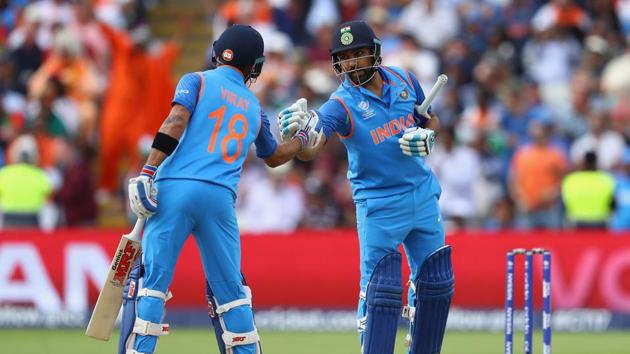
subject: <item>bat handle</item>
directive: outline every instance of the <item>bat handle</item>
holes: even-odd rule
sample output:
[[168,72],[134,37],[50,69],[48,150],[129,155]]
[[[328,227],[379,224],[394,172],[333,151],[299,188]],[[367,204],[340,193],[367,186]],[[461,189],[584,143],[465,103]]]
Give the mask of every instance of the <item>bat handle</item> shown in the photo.
[[131,232],[124,237],[126,237],[133,240],[138,240],[140,239],[140,235],[144,226],[145,220],[144,218],[138,218]]

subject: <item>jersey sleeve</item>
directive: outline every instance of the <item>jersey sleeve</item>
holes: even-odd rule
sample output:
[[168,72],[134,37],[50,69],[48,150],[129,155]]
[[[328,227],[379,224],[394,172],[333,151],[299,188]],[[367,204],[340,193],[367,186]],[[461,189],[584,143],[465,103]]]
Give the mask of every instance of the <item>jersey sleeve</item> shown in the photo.
[[178,104],[184,106],[192,114],[196,106],[197,100],[201,86],[201,78],[200,74],[196,73],[186,73],[180,80],[176,88],[173,99],[170,105]]
[[[420,105],[424,101],[425,97],[424,91],[420,85],[418,80],[415,75],[409,70],[409,76],[412,82],[412,85],[416,93],[416,105]],[[426,117],[418,115],[414,109],[414,115],[415,119],[419,126],[425,127],[428,121]],[[432,112],[431,106],[428,107],[428,113]]]
[[272,134],[270,130],[270,123],[266,114],[264,111],[261,111],[261,127],[258,135],[254,143],[256,148],[256,154],[258,158],[264,159],[270,157],[275,151],[277,147],[277,143]]
[[316,111],[321,122],[323,131],[327,139],[329,139],[332,133],[336,132],[343,136],[350,134],[350,124],[348,115],[342,104],[336,99],[330,99],[325,103]]

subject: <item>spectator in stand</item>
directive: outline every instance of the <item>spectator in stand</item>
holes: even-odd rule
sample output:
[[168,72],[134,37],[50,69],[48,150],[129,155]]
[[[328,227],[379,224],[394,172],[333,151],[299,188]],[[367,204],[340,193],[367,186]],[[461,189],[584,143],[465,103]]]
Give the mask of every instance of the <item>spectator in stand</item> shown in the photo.
[[562,214],[560,202],[560,189],[561,181],[567,169],[566,159],[561,150],[550,144],[550,136],[552,132],[552,126],[550,122],[535,120],[528,126],[532,143],[521,147],[517,150],[512,162],[510,182],[511,192],[517,207],[517,225],[524,229],[540,228],[555,229],[560,228],[562,220]]
[[[422,47],[434,50],[440,50],[459,34],[459,21],[455,7],[438,0],[413,0],[403,9],[399,20],[403,30],[414,35]],[[422,23],[422,27],[417,25]]]
[[146,77],[147,60],[146,45],[150,37],[150,33],[146,27],[135,28],[131,33],[116,30],[101,22],[101,29],[111,45],[112,49],[112,61],[108,89],[103,104],[99,131],[100,135],[100,172],[98,198],[103,204],[107,204],[111,199],[112,193],[117,190],[120,174],[120,164],[126,158],[130,166],[136,167],[139,163],[139,158],[136,147],[146,123],[137,117],[143,115],[146,108],[138,102],[155,104],[147,102]]
[[39,165],[48,170],[56,168],[60,158],[63,154],[64,145],[67,144],[67,140],[76,138],[77,124],[77,109],[75,103],[65,95],[64,87],[58,79],[52,78],[47,82],[43,93],[38,99],[30,103],[26,116],[28,121],[27,129],[32,133],[36,140],[39,148]]
[[310,186],[307,183],[308,195],[309,199],[305,209],[304,217],[300,226],[303,227],[313,229],[319,229],[334,228],[340,225],[342,216],[340,212],[340,206],[337,205],[334,199],[328,197],[333,193],[326,184],[318,184]]
[[591,20],[588,14],[573,0],[552,0],[539,8],[534,15],[532,21],[534,28],[546,28],[552,26],[557,26],[565,30],[572,32],[581,38],[591,25]]
[[613,210],[614,181],[611,175],[605,172],[598,170],[597,155],[594,151],[589,151],[584,156],[579,170],[570,173],[565,176],[562,183],[562,198],[566,212],[566,218],[570,225],[578,229],[602,229],[606,227]]
[[442,187],[442,192],[439,202],[446,227],[451,226],[458,229],[473,226],[478,216],[478,204],[475,199],[475,184],[482,178],[480,158],[475,150],[465,145],[457,145],[455,139],[455,131],[453,127],[444,127],[440,135],[440,142],[431,155],[426,161],[432,168]]
[[571,162],[576,165],[580,164],[581,160],[586,153],[593,150],[597,155],[598,170],[611,171],[622,159],[624,155],[626,147],[623,137],[617,132],[612,131],[608,129],[608,123],[609,111],[593,111],[589,116],[588,121],[590,128],[588,133],[575,140],[571,148]]
[[465,141],[472,141],[476,136],[492,134],[496,132],[496,129],[500,122],[501,117],[501,113],[498,105],[494,102],[492,92],[479,87],[476,97],[476,102],[468,106],[464,111],[458,126],[457,133],[461,135]]
[[514,221],[514,204],[512,200],[508,196],[504,196],[504,197],[497,199],[491,209],[490,214],[483,224],[484,229],[493,231],[508,230],[515,228]]
[[27,85],[33,73],[42,65],[44,58],[44,53],[42,49],[36,41],[36,27],[32,25],[28,25],[24,27],[24,40],[9,52],[9,58],[13,65],[13,80],[15,84],[14,90],[25,96],[27,92]]
[[32,135],[22,135],[17,138],[9,148],[10,164],[0,169],[0,208],[3,214],[2,224],[4,228],[25,227],[37,227],[39,223],[39,214],[44,206],[52,191],[52,185],[45,172],[37,166],[38,158],[38,149],[36,141]]
[[92,149],[86,145],[81,146],[68,144],[64,146],[64,153],[60,160],[59,165],[62,175],[63,182],[55,194],[55,201],[59,204],[62,213],[61,217],[62,221],[61,223],[71,227],[78,226],[90,226],[94,225],[97,215],[97,208],[95,199],[94,180],[93,172],[91,166],[93,155]]
[[[294,177],[292,173],[292,162],[273,168],[266,168],[267,173],[261,179],[257,180],[255,185],[248,188],[248,192],[244,195],[241,209],[239,213],[239,227],[244,232],[256,233],[263,232],[290,232],[295,230],[299,224],[304,214],[304,197],[302,187]],[[277,210],[283,210],[279,214]]]
[[175,40],[164,41],[151,37],[148,41],[147,54],[146,79],[145,83],[146,91],[146,102],[144,106],[144,114],[139,117],[146,123],[142,133],[149,134],[158,130],[163,121],[163,117],[167,117],[171,107],[170,100],[175,90],[175,83],[173,80],[173,67],[179,55],[180,47]]
[[527,76],[540,85],[542,101],[559,114],[569,111],[570,93],[570,83],[573,73],[581,58],[581,43],[566,30],[552,22],[543,26],[534,23],[535,34],[526,42],[522,55],[523,65]]
[[97,117],[96,97],[99,92],[99,86],[96,73],[91,63],[85,55],[79,37],[66,29],[57,32],[54,38],[53,50],[51,54],[29,80],[28,92],[30,100],[36,100],[45,94],[49,81],[53,78],[61,83],[69,99],[73,101],[77,111],[76,122],[73,122],[74,129],[80,140],[85,142],[90,141],[91,135],[95,129]]

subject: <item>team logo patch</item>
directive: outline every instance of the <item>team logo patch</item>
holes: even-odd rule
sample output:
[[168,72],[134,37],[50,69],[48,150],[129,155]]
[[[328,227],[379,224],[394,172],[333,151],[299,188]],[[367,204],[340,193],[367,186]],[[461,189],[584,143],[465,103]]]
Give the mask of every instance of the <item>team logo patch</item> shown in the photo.
[[358,108],[362,110],[362,116],[364,120],[366,120],[373,117],[375,114],[374,110],[370,108],[369,103],[367,100],[363,100],[358,103]]
[[225,49],[222,54],[222,56],[223,60],[228,61],[228,62],[232,60],[234,56],[233,51],[230,49]]
[[401,98],[406,100],[409,96],[409,94],[407,90],[403,90],[400,95]]
[[354,38],[351,32],[350,33],[351,28],[350,26],[346,26],[346,27],[341,28],[340,33],[341,31],[341,35],[340,39],[342,44],[345,45],[349,45],[353,42]]

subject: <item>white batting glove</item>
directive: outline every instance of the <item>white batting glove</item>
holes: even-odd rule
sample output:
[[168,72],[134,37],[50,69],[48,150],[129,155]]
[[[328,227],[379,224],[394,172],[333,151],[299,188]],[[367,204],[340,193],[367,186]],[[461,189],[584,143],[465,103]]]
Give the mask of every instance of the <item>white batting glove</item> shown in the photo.
[[302,149],[311,149],[318,145],[320,139],[323,134],[323,131],[317,113],[314,111],[308,111],[307,114],[307,120],[304,127],[297,132],[295,136],[297,138],[301,141],[302,145]]
[[418,127],[412,127],[406,129],[403,136],[398,140],[401,149],[404,154],[409,156],[422,157],[429,155],[433,149],[435,142],[435,132],[430,129],[426,129]]
[[278,115],[278,123],[280,135],[282,141],[289,141],[295,136],[298,131],[304,128],[308,120],[307,109],[307,99],[301,98],[290,106],[282,110]]
[[130,205],[131,209],[138,218],[150,218],[157,210],[157,190],[154,186],[154,177],[157,170],[157,167],[149,165],[145,165],[142,170],[141,174],[137,177],[130,179],[128,188]]

